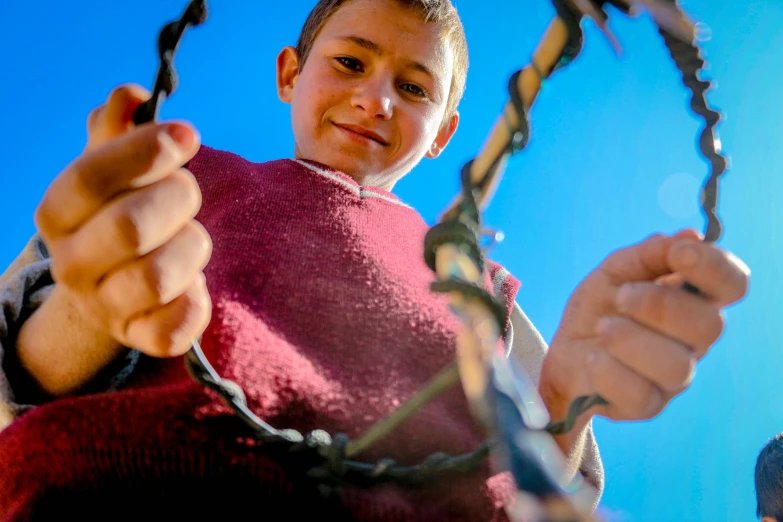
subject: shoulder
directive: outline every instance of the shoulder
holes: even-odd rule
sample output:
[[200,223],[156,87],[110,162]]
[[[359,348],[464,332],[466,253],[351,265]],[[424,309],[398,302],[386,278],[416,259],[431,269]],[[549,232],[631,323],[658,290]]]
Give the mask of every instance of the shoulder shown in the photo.
[[299,168],[297,164],[289,159],[281,159],[264,162],[253,162],[235,153],[202,145],[197,154],[184,166],[193,173],[200,182],[214,180],[226,181],[228,179],[245,177],[250,174],[273,171],[289,170]]
[[514,301],[522,283],[517,279],[503,266],[491,260],[486,260],[486,268],[490,278],[494,292],[496,296],[505,300],[510,306]]

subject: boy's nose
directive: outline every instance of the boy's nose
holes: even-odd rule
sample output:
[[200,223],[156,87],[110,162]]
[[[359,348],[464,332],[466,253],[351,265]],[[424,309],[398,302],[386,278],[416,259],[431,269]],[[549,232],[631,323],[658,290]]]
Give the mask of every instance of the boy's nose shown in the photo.
[[378,85],[366,85],[354,93],[352,100],[352,105],[365,111],[369,117],[374,118],[389,119],[392,115],[392,95],[386,87]]

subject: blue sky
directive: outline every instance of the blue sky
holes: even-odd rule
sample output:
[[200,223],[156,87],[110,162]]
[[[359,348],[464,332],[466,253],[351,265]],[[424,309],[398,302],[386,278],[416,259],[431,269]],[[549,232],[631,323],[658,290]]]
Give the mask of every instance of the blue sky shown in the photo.
[[[727,117],[718,129],[732,167],[721,183],[719,211],[725,226],[721,245],[744,259],[753,271],[749,296],[728,311],[726,333],[699,367],[694,385],[657,418],[643,423],[594,422],[608,477],[602,505],[610,521],[754,521],[753,468],[758,451],[769,438],[783,430],[783,409],[778,393],[783,365],[779,256],[783,255],[781,221],[783,110],[778,91],[783,75],[783,2],[686,0],[687,11],[710,28],[711,38],[703,44],[709,64],[708,76],[718,82],[708,99]],[[615,13],[611,22],[625,48],[619,58],[591,24],[587,24],[586,46],[578,61],[549,80],[532,113],[533,136],[528,149],[513,159],[486,216],[486,225],[505,231],[506,239],[491,255],[524,282],[518,300],[547,340],[552,337],[569,293],[612,250],[640,240],[654,232],[672,232],[687,226],[703,229],[697,190],[708,169],[694,145],[701,124],[689,111],[687,94],[655,29],[647,18],[629,19]],[[161,25],[179,15],[186,0],[138,0],[130,4],[90,0],[80,2],[0,1],[0,149],[4,161],[0,167],[0,219],[6,224],[0,246],[0,266],[7,266],[34,231],[31,214],[50,180],[83,149],[86,115],[119,83],[134,82],[150,87],[156,67],[155,40]],[[288,107],[278,102],[274,88],[274,59],[281,46],[294,43],[311,1],[268,2],[233,0],[211,2],[209,23],[187,34],[175,61],[181,84],[161,115],[192,120],[209,146],[230,150],[256,161],[292,156]],[[456,193],[459,167],[476,152],[506,99],[506,78],[527,61],[554,11],[545,0],[458,1],[472,54],[460,129],[441,159],[424,162],[394,190],[433,223]]]

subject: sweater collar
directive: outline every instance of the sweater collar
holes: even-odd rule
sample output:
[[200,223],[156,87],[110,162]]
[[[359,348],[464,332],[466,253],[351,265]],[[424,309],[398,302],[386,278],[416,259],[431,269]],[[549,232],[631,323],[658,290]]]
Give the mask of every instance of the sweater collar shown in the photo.
[[377,187],[359,185],[353,178],[343,172],[334,169],[324,164],[312,160],[298,159],[292,159],[292,161],[306,168],[310,171],[321,176],[325,177],[342,185],[361,198],[374,198],[383,200],[393,204],[408,208],[412,208],[401,200],[399,197],[388,191]]

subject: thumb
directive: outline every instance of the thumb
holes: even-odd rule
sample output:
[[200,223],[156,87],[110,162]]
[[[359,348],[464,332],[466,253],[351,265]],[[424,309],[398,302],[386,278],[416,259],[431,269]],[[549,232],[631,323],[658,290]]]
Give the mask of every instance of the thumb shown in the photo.
[[88,117],[87,124],[88,141],[85,149],[91,149],[99,146],[125,133],[134,126],[133,117],[135,110],[152,96],[147,90],[137,84],[125,84],[113,90],[104,104],[93,110]]

